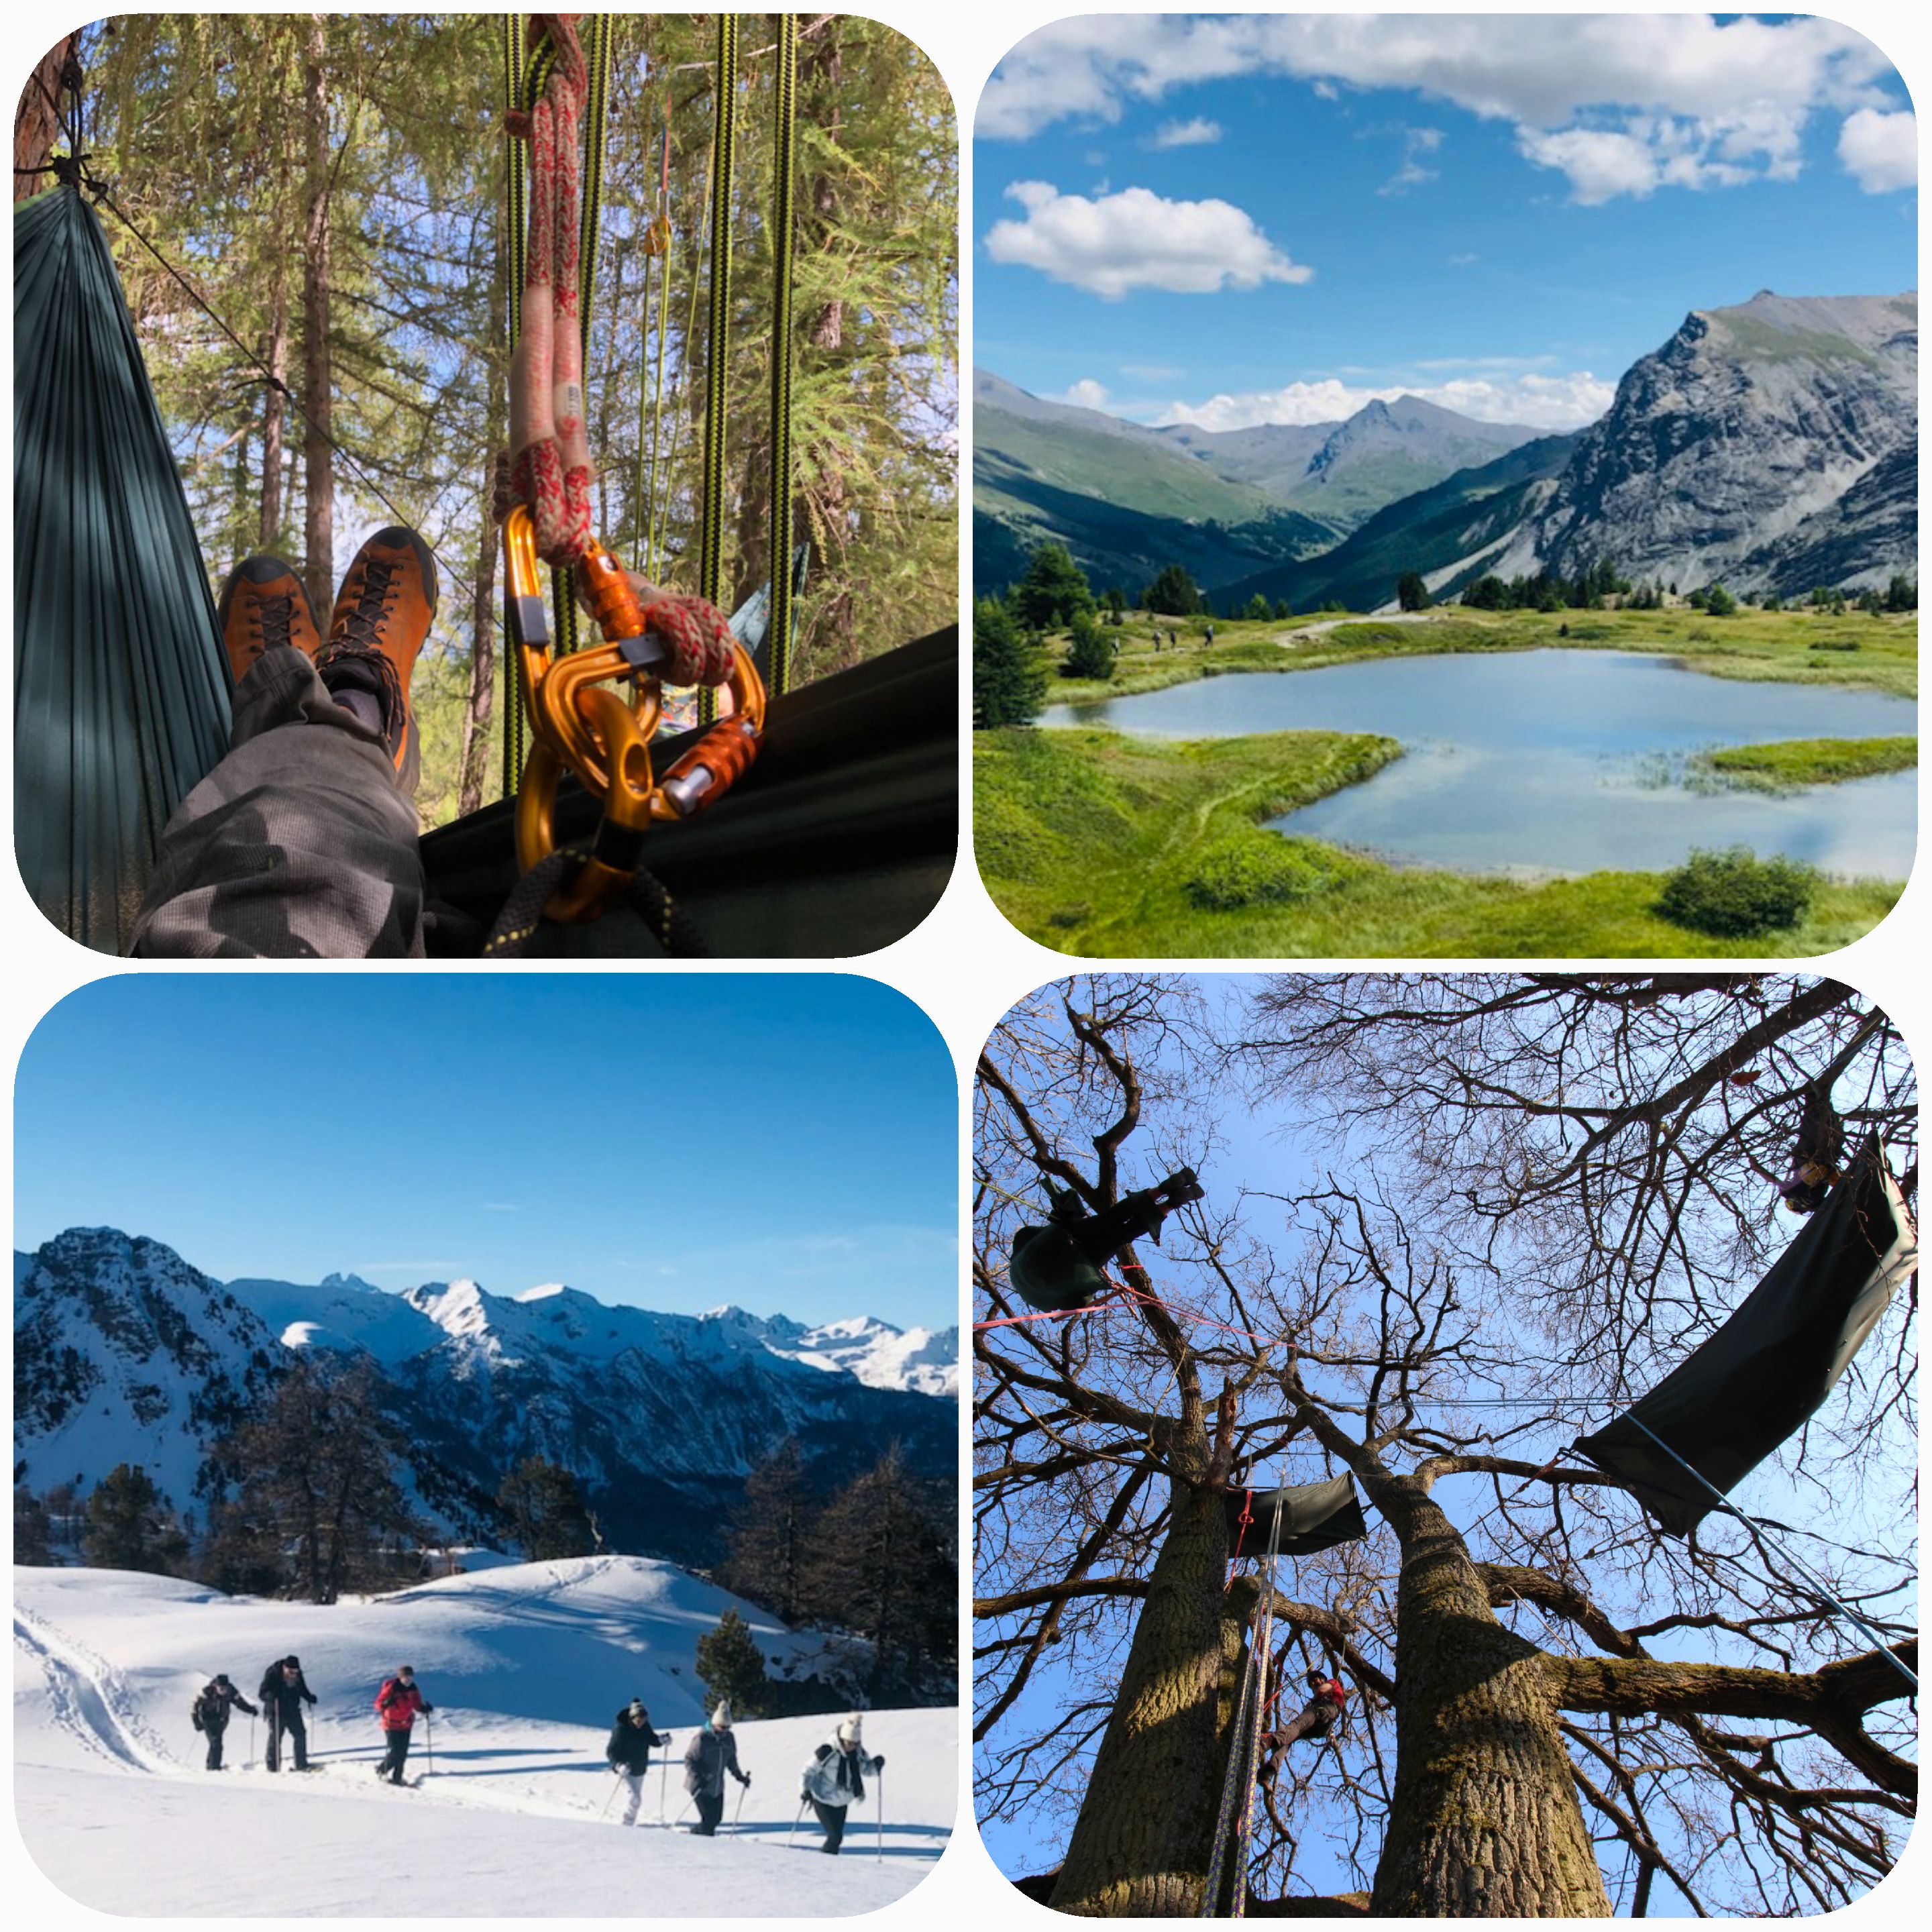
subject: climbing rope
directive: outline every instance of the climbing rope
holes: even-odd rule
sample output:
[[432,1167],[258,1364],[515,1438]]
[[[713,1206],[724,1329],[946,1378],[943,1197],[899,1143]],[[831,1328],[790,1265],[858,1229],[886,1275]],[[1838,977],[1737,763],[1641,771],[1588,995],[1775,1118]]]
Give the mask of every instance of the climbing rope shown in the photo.
[[[710,261],[705,366],[706,396],[700,560],[700,594],[715,604],[722,598],[725,520],[724,455],[728,394],[728,347],[730,315],[730,219],[736,109],[737,25],[736,15],[724,12],[718,16],[716,63],[714,143],[712,167],[710,237]],[[706,690],[700,693],[699,720],[709,724],[716,716],[716,694]]]
[[1271,1662],[1274,1564],[1279,1552],[1280,1511],[1276,1511],[1268,1556],[1269,1583],[1257,1615],[1257,1629],[1251,1636],[1221,1795],[1200,1916],[1217,1916],[1220,1898],[1232,1864],[1237,1882],[1232,1916],[1244,1916],[1248,1842],[1251,1828],[1252,1790],[1257,1766],[1268,1672]]
[[796,16],[780,15],[774,117],[774,188],[771,230],[773,250],[773,299],[771,333],[771,401],[769,568],[771,588],[767,664],[771,690],[781,695],[790,687],[792,630],[791,509],[791,391],[796,53]]
[[[686,817],[712,804],[752,763],[764,729],[764,687],[712,598],[664,593],[645,601],[620,564],[592,535],[590,491],[594,477],[583,400],[610,51],[609,16],[593,22],[587,60],[570,15],[537,15],[542,41],[522,65],[520,104],[506,118],[508,133],[528,144],[528,212],[510,376],[512,448],[496,506],[503,530],[507,626],[534,743],[523,766],[516,817],[519,866],[553,886],[542,911],[557,920],[590,920],[637,889],[644,833],[652,822]],[[660,777],[653,769],[649,742],[660,720],[664,680],[733,690],[733,716],[712,729]],[[566,770],[604,806],[596,843],[580,862],[556,865],[556,798]],[[596,649],[572,650],[579,598],[596,621],[604,642]],[[551,565],[559,644],[555,653],[538,585],[538,560]],[[492,948],[502,952],[529,920],[521,911]],[[634,694],[630,702],[605,686],[608,680],[628,680]],[[580,163],[578,129],[589,114],[588,158]],[[515,68],[519,41],[506,38],[506,68]],[[656,920],[668,946],[676,936],[666,915]]]

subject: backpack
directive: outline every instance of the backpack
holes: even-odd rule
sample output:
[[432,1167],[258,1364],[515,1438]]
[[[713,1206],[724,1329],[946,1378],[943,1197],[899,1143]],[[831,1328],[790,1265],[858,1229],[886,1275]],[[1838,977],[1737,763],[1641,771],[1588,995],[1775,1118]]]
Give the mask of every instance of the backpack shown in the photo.
[[198,1696],[191,1706],[190,1714],[192,1724],[196,1733],[204,1730],[202,1700]]

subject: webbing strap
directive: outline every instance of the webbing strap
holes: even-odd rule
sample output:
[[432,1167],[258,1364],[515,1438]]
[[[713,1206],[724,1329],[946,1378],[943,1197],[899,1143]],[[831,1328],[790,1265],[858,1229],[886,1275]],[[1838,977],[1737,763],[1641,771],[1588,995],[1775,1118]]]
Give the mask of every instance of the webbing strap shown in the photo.
[[[730,220],[736,108],[737,22],[736,15],[721,13],[718,19],[716,62],[715,116],[710,230],[710,262],[706,350],[706,401],[699,593],[714,605],[722,599],[724,522],[724,466],[730,302]],[[715,691],[700,694],[700,721],[710,723],[717,716]]]
[[774,293],[771,338],[771,400],[769,570],[771,584],[768,651],[769,688],[775,695],[785,693],[790,686],[792,634],[791,394],[796,56],[796,16],[788,13],[779,16],[778,64],[775,93],[774,191],[772,223]]

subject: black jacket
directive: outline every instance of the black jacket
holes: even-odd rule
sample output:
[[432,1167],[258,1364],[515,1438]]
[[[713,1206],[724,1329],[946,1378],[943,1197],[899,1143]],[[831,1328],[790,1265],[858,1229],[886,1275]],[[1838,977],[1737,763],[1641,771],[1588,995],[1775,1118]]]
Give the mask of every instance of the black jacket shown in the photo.
[[270,1664],[257,1693],[268,1712],[285,1720],[301,1717],[300,1704],[315,1705],[318,1700],[307,1685],[305,1675],[298,1670],[292,1684],[284,1679],[280,1660]]
[[218,1685],[211,1683],[197,1696],[191,1708],[196,1729],[206,1733],[218,1734],[224,1730],[234,1708],[238,1707],[252,1715],[257,1714],[258,1707],[247,1702],[232,1684]]
[[616,1713],[606,1750],[607,1760],[613,1767],[639,1774],[647,1769],[651,1748],[668,1744],[668,1736],[658,1734],[650,1724],[647,1713],[641,1726],[629,1722],[628,1706]]

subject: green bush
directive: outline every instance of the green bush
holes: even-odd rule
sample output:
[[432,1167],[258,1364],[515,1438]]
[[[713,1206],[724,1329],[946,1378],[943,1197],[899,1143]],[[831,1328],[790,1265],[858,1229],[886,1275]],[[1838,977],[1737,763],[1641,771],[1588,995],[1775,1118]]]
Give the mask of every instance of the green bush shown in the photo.
[[1687,863],[1668,875],[1655,910],[1673,924],[1718,937],[1736,938],[1797,926],[1808,912],[1820,878],[1814,868],[1780,856],[1762,860],[1742,845],[1720,852],[1694,850]]
[[1333,884],[1334,875],[1303,844],[1250,826],[1216,837],[1201,851],[1184,888],[1195,905],[1208,910],[1227,910],[1263,903],[1274,903],[1314,896]]

